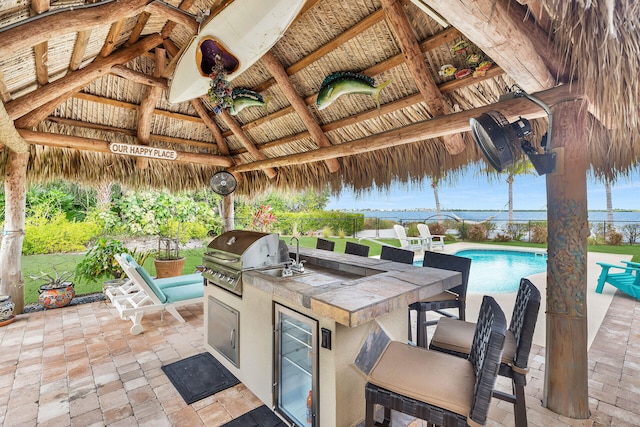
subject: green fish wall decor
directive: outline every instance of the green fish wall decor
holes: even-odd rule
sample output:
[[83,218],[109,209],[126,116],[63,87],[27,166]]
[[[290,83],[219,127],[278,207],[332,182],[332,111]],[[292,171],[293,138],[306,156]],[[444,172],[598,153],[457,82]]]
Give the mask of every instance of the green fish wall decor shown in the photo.
[[339,97],[346,94],[361,94],[372,95],[376,102],[379,114],[380,108],[379,95],[382,89],[390,83],[391,79],[375,87],[374,79],[366,75],[350,72],[339,72],[331,74],[325,78],[320,88],[317,98],[316,104],[319,111],[327,107]]
[[262,95],[252,90],[241,88],[233,88],[232,95],[233,102],[229,110],[230,115],[236,115],[245,108],[255,106],[262,106],[268,114],[268,104],[270,97],[265,100]]

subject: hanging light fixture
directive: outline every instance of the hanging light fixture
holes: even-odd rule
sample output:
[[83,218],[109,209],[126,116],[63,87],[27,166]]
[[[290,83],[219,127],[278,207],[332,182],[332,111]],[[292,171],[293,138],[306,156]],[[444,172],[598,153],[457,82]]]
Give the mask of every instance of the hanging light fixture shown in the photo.
[[528,157],[539,175],[555,172],[556,166],[556,153],[548,150],[550,143],[552,128],[552,115],[548,106],[537,99],[520,90],[509,95],[511,97],[525,97],[543,108],[548,116],[548,129],[541,142],[542,153],[536,150],[527,138],[532,133],[530,122],[526,119],[521,117],[513,123],[509,123],[505,117],[500,112],[492,110],[482,114],[478,117],[469,119],[473,137],[489,164],[499,172],[514,164],[517,158],[524,152]]

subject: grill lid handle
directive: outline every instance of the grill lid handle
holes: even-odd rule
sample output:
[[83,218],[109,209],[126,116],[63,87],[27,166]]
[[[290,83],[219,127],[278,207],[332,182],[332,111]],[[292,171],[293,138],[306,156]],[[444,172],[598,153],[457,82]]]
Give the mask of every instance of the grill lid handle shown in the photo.
[[221,262],[227,263],[231,263],[240,261],[242,257],[233,257],[223,256],[226,254],[221,253],[219,253],[215,254],[211,253],[206,255],[209,256],[207,257],[214,258]]

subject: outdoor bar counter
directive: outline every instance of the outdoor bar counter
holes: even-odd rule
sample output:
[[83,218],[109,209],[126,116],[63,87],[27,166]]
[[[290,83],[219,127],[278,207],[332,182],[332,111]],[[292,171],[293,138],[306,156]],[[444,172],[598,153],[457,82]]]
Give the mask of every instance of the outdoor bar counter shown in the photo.
[[[315,321],[317,328],[315,354],[309,353],[309,360],[313,359],[315,426],[353,426],[364,419],[364,388],[366,376],[389,340],[407,341],[408,331],[407,312],[409,304],[461,284],[461,275],[457,272],[410,265],[372,258],[307,248],[299,248],[299,259],[304,262],[304,272],[283,278],[279,269],[249,271],[243,272],[243,292],[241,297],[216,286],[205,286],[205,347],[269,408],[278,407],[278,399],[274,392],[274,371],[279,355],[274,349],[277,307],[282,307]],[[212,332],[206,330],[213,312],[208,307],[214,302],[235,311],[238,324],[233,333],[237,340],[237,360],[233,362],[210,344]],[[291,258],[296,258],[296,246],[289,246]]]

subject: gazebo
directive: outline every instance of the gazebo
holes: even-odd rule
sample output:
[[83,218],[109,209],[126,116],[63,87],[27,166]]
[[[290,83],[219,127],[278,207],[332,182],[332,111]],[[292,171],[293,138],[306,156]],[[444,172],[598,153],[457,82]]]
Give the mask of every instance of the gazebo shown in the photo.
[[[586,173],[613,180],[637,167],[640,156],[639,112],[640,4],[634,1],[490,0],[291,0],[292,22],[283,19],[273,41],[253,25],[223,26],[224,13],[246,14],[262,0],[57,0],[18,1],[0,3],[0,139],[5,180],[6,216],[1,253],[2,293],[21,293],[20,257],[24,224],[26,183],[61,178],[93,184],[115,181],[134,188],[193,189],[207,187],[213,174],[224,170],[236,177],[238,194],[250,194],[271,189],[329,188],[336,193],[345,188],[358,190],[456,173],[484,158],[470,131],[470,121],[492,110],[502,114],[505,126],[521,118],[531,120],[530,155],[553,156],[554,166],[546,170],[549,233],[546,326],[547,337],[544,406],[569,418],[588,418],[586,276],[587,234]],[[204,91],[167,96],[185,79],[206,79],[243,90],[254,106],[234,112]],[[243,57],[241,40],[264,39],[263,49]],[[211,36],[215,50],[203,72],[204,34]],[[317,95],[340,84],[345,93],[330,102]],[[224,61],[228,54],[242,58],[239,73]],[[225,219],[232,219],[232,195],[225,196]],[[189,63],[199,72],[182,74],[183,63]],[[199,55],[189,56],[193,42]]]

